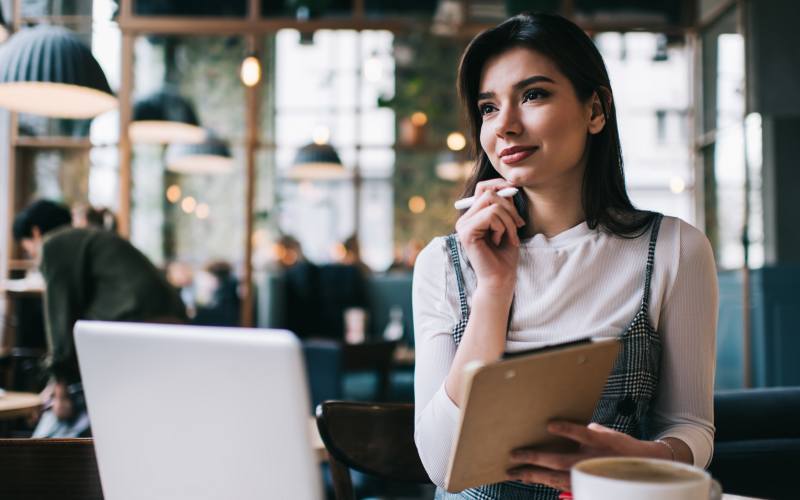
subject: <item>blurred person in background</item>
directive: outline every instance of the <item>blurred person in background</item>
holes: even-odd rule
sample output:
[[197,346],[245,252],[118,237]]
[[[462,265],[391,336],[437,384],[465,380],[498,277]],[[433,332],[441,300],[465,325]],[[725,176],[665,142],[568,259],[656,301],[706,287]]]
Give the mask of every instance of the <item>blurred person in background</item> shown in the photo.
[[72,225],[79,228],[92,227],[103,229],[117,234],[117,223],[116,218],[112,211],[104,207],[93,207],[87,204],[79,204],[72,208]]
[[346,252],[345,256],[340,263],[343,265],[353,266],[365,277],[373,274],[372,269],[364,263],[361,257],[360,244],[357,236],[354,235],[345,240],[344,245]]
[[[240,299],[238,293],[239,282],[233,273],[232,265],[223,260],[215,260],[205,266],[202,274],[198,273],[195,277],[195,287],[200,286],[202,281],[204,290],[196,290],[195,300],[196,304],[196,314],[192,320],[192,324],[210,326],[239,326]],[[200,279],[204,275],[209,279]]]
[[298,240],[291,236],[283,235],[278,241],[276,245],[279,255],[276,255],[282,269],[289,269],[296,265],[305,264],[307,260],[303,252],[302,247]]
[[52,397],[52,409],[43,415],[33,437],[73,437],[88,432],[89,423],[82,395],[81,377],[73,339],[73,328],[76,321],[82,319],[112,321],[166,323],[188,323],[185,307],[179,295],[147,258],[131,244],[114,233],[94,227],[76,228],[70,225],[72,216],[66,207],[47,200],[39,200],[29,206],[14,219],[13,237],[39,265],[45,284],[45,315],[49,351],[42,365],[51,380],[43,395]]

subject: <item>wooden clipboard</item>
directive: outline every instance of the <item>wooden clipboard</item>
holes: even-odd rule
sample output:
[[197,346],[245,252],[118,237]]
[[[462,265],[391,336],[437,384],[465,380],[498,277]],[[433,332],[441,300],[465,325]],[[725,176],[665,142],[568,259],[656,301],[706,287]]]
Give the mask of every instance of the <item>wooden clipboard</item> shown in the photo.
[[471,488],[506,481],[508,470],[518,465],[511,462],[509,454],[516,449],[530,447],[548,451],[574,451],[578,443],[550,434],[545,427],[553,420],[564,420],[588,425],[600,398],[620,349],[620,343],[615,340],[595,342],[588,341],[547,348],[467,370],[465,399],[445,481],[445,490],[455,493]]

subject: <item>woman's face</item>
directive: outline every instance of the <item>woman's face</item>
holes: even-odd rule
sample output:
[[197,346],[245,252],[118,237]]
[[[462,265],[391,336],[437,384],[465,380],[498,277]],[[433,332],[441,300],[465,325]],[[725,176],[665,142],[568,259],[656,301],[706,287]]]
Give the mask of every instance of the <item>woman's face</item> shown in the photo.
[[532,189],[580,186],[588,157],[590,135],[600,131],[605,122],[597,96],[584,103],[579,100],[571,83],[546,56],[525,48],[514,48],[493,57],[485,63],[481,75],[477,105],[483,118],[480,136],[481,145],[494,167],[507,181]]

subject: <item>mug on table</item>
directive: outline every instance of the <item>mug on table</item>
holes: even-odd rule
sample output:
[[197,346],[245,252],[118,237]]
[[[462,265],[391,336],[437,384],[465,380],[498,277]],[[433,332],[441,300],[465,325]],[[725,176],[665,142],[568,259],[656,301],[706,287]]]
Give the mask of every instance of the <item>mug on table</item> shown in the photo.
[[639,458],[598,458],[580,462],[573,467],[571,473],[572,497],[577,500],[720,500],[723,492],[718,482],[712,479],[709,473],[701,469],[686,464],[663,460]]

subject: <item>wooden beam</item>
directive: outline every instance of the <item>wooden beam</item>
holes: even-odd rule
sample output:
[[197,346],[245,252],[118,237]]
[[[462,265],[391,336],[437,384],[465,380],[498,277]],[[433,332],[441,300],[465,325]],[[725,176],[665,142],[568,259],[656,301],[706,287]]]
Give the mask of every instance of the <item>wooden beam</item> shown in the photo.
[[221,35],[252,33],[273,33],[283,29],[294,29],[302,31],[315,31],[320,29],[375,30],[387,30],[395,32],[402,31],[403,23],[391,20],[347,19],[314,19],[306,21],[300,21],[290,18],[269,18],[254,20],[242,18],[238,19],[218,18],[156,17],[133,16],[127,20],[121,15],[118,22],[120,28],[123,33],[170,34],[190,34]]
[[14,0],[13,15],[13,34],[20,30],[22,17],[21,14],[21,8],[22,0]]
[[91,25],[93,22],[93,16],[89,15],[43,15],[39,16],[21,16],[21,23],[34,24],[86,24]]
[[119,184],[118,231],[121,236],[126,239],[130,237],[131,188],[131,159],[132,153],[131,144],[128,134],[128,129],[132,118],[131,95],[133,84],[134,35],[129,33],[122,33],[121,84],[118,94],[119,104],[119,141],[118,145],[119,157],[118,174]]
[[363,20],[365,17],[365,0],[353,0],[353,19],[358,20]]
[[738,0],[721,0],[718,4],[709,11],[706,15],[702,16],[696,24],[690,28],[691,30],[697,32],[701,31],[716,21],[726,13],[740,1]]
[[[240,323],[241,327],[253,327],[254,305],[252,255],[252,237],[254,226],[256,167],[256,157],[258,146],[259,131],[258,127],[259,105],[259,88],[265,77],[262,69],[261,79],[257,84],[250,87],[245,87],[246,96],[247,130],[245,208],[244,255],[244,274],[242,282],[243,288]],[[258,56],[260,35],[252,33],[248,35],[248,53]],[[251,14],[253,14],[254,5],[258,0],[251,0]],[[258,13],[256,5],[255,15]]]
[[83,149],[89,149],[93,146],[89,138],[83,138],[61,137],[56,136],[52,137],[40,136],[17,136],[12,144],[18,147],[45,148],[61,148],[66,149],[70,148]]

